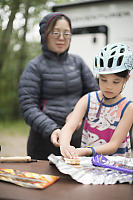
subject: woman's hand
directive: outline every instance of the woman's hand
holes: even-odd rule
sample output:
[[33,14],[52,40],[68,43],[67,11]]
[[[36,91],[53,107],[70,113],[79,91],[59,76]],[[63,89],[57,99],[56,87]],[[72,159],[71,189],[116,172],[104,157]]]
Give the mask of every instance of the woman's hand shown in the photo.
[[77,158],[78,157],[76,149],[74,146],[69,146],[63,145],[65,146],[60,146],[60,151],[63,157],[70,158]]
[[51,139],[50,137],[52,144],[53,142],[54,146],[59,147],[60,145],[59,141],[59,137],[61,130],[59,129],[57,129],[53,131],[51,135]]

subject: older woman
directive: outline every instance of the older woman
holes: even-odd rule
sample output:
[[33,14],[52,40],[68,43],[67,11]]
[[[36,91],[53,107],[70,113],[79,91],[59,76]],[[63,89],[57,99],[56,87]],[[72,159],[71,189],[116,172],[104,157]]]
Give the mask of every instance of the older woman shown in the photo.
[[[71,23],[70,19],[66,15],[62,13],[57,12],[55,13],[51,13],[44,17],[40,23],[40,31],[42,47],[42,54],[36,57],[32,60],[28,64],[20,78],[18,94],[19,96],[19,103],[21,112],[26,123],[31,126],[30,133],[27,145],[27,152],[32,158],[46,160],[49,154],[53,153],[56,155],[60,155],[59,146],[59,138],[60,130],[63,126],[69,113],[72,111],[79,98],[85,94],[85,93],[93,91],[98,89],[98,86],[94,77],[89,68],[79,56],[70,54],[68,52],[70,44],[72,32]],[[72,141],[72,145],[79,148],[80,144],[81,134],[82,125],[81,128],[76,131],[73,137]],[[78,134],[76,134],[78,130]],[[53,146],[52,141],[54,144]]]

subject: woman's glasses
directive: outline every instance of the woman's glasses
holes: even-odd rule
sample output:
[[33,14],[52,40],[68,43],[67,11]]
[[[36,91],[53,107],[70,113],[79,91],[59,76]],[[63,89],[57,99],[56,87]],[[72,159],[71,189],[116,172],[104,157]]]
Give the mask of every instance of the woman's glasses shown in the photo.
[[63,35],[64,39],[70,39],[72,34],[69,32],[63,32],[65,33],[55,31],[53,32],[51,32],[51,33],[53,37],[53,38],[58,39],[60,38],[61,34]]

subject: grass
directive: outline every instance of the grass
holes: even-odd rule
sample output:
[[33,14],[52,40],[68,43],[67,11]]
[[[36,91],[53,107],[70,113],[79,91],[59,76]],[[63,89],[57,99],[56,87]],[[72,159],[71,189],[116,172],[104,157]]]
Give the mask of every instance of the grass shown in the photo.
[[0,122],[0,135],[22,135],[26,136],[29,132],[29,126],[25,124],[24,120],[19,120],[15,121],[6,121]]

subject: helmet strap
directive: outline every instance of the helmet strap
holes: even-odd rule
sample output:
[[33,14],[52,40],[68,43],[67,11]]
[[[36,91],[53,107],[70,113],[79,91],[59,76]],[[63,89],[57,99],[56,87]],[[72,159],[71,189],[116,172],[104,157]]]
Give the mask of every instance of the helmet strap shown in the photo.
[[[119,94],[118,95],[111,98],[107,98],[106,95],[105,97],[103,93],[103,97],[100,103],[98,111],[96,115],[97,118],[101,117],[100,116],[101,111],[102,107],[103,100],[106,100],[115,99]],[[121,93],[121,92],[120,91],[120,93]]]
[[103,97],[100,103],[98,111],[96,115],[97,118],[99,118],[101,111],[102,105],[104,98],[105,97]]
[[103,93],[103,98],[104,100],[108,100],[115,99],[121,92],[119,94],[111,98],[109,98],[105,96],[104,95]]

